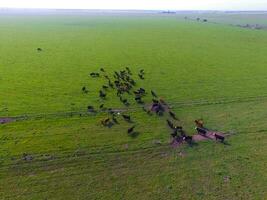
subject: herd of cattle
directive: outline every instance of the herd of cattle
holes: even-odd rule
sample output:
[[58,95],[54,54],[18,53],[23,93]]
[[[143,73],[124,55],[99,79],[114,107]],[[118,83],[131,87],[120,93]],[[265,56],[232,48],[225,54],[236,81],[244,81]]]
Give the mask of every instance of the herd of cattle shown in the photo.
[[[127,67],[124,69],[119,71],[115,71],[110,77],[103,67],[99,72],[93,72],[89,74],[93,78],[103,78],[107,84],[102,85],[101,89],[99,91],[99,97],[101,100],[101,102],[105,102],[107,98],[109,92],[115,92],[118,99],[125,107],[130,107],[130,102],[125,96],[133,98],[135,102],[139,105],[142,110],[150,116],[154,114],[158,116],[162,116],[167,112],[168,118],[166,121],[168,126],[171,130],[171,136],[173,140],[179,143],[186,142],[190,145],[192,144],[193,140],[192,136],[187,135],[181,126],[174,125],[179,121],[175,113],[171,109],[169,105],[152,90],[148,93],[145,89],[141,87],[137,87],[137,81],[133,78],[133,74],[129,67]],[[131,115],[121,114],[122,110],[114,109],[105,107],[104,103],[101,103],[97,109],[93,106],[89,105],[87,108],[89,113],[95,113],[99,111],[108,113],[108,117],[101,120],[101,124],[106,127],[110,128],[115,125],[119,123],[120,118],[130,124],[134,123]],[[138,132],[135,131],[135,125],[132,125],[127,129],[127,133],[131,136],[135,136]],[[140,69],[137,76],[139,80],[145,80],[145,73],[143,69]],[[144,97],[151,94],[151,102],[144,103]],[[201,129],[197,129],[198,133],[203,134],[204,127],[197,127]],[[81,88],[83,93],[88,93],[88,90],[85,86]]]

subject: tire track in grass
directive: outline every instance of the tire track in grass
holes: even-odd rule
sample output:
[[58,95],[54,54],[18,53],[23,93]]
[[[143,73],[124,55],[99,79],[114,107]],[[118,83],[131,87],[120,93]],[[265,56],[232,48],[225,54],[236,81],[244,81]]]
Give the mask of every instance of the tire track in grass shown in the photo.
[[[89,148],[80,149],[81,154],[77,154],[77,149],[68,149],[70,150],[51,152],[52,151],[46,152],[40,152],[36,155],[38,156],[39,160],[37,159],[30,162],[24,162],[1,165],[4,166],[0,168],[0,170],[5,170],[11,167],[15,167],[19,165],[20,168],[24,166],[29,167],[27,166],[33,163],[34,164],[41,164],[44,162],[54,161],[58,162],[62,160],[66,163],[73,162],[70,160],[77,158],[82,158],[84,157],[89,158],[93,156],[96,157],[100,155],[109,155],[130,154],[134,154],[147,151],[160,149],[162,148],[169,149],[171,148],[169,144],[168,143],[164,143],[160,145],[157,145],[150,143],[150,145],[145,147],[139,148],[137,147],[133,149],[121,150],[113,150],[105,151],[104,149],[100,148],[101,149],[94,151],[96,152],[90,152],[90,148],[88,149]],[[253,134],[258,133],[267,132],[267,129],[261,129],[257,131],[247,131],[244,127],[244,132],[241,131],[237,134]],[[40,159],[42,156],[40,155],[48,154],[52,154],[53,155],[57,154],[61,156],[54,156],[57,158],[49,160]],[[15,160],[20,161],[21,159],[21,155],[16,155],[18,156],[12,156],[16,158],[15,159]],[[120,147],[126,143],[120,143],[122,144],[117,144],[115,147],[119,148]],[[114,148],[114,144],[110,144],[105,146],[109,147],[113,147]],[[146,141],[151,141],[151,139],[147,139]],[[102,147],[102,145],[98,145],[97,147]],[[70,161],[66,161],[69,157]],[[87,152],[82,151],[87,149]],[[50,166],[54,165],[52,162]],[[3,159],[1,160],[5,160],[7,159]],[[236,132],[235,134],[232,135],[236,135]],[[48,166],[50,165],[45,165]]]
[[[179,108],[195,106],[201,106],[212,105],[221,104],[242,103],[249,102],[262,101],[267,100],[267,95],[262,95],[260,96],[239,97],[231,98],[219,98],[212,101],[203,99],[198,100],[186,101],[174,101],[168,100],[171,102],[167,104],[172,108],[175,106],[179,106]],[[16,121],[36,120],[45,119],[50,119],[68,117],[73,117],[83,115],[80,117],[87,117],[96,116],[99,114],[91,114],[84,110],[86,109],[78,109],[80,110],[72,111],[61,111],[53,113],[43,113],[33,114],[29,113],[21,115],[15,116],[8,116],[8,118],[13,119]],[[137,112],[141,111],[142,107],[143,106],[132,106],[131,108],[127,108],[123,107],[115,108],[112,110],[119,112]],[[98,113],[108,113],[108,111],[98,111]],[[145,105],[149,105],[151,104],[147,104]]]
[[[57,174],[55,176],[51,176],[44,178],[46,179],[39,180],[35,180],[30,182],[31,188],[38,187],[37,184],[41,184],[45,185],[47,182],[51,183],[51,180],[55,180],[55,179],[60,182],[61,179],[65,179],[72,178],[78,176],[84,176],[87,174],[93,174],[90,172],[104,172],[106,171],[105,166],[101,167],[104,169],[93,168],[95,169],[88,169],[88,165],[85,164],[88,163],[88,160],[81,160],[85,162],[84,163],[78,162],[78,164],[76,159],[71,162],[75,162],[76,165],[71,165],[66,167],[65,163],[61,163],[61,165],[65,168],[69,168],[73,167],[78,169],[73,173],[67,174],[68,175],[64,174],[61,175]],[[149,165],[149,166],[154,167],[158,164],[158,160],[157,159],[156,160],[157,156],[161,156],[162,152],[158,152],[154,153],[153,154],[149,153],[142,157],[150,160]],[[20,193],[20,195],[31,195],[35,193],[37,194],[40,193],[45,192],[45,190],[33,190],[33,192],[30,192]],[[118,165],[120,166],[112,167],[112,170],[116,169],[129,168],[129,166],[124,166]],[[110,158],[109,157],[109,162],[116,162],[117,164],[117,158],[110,160]],[[139,171],[133,166],[131,167],[131,171]],[[18,196],[16,195],[11,195],[7,197],[10,198]],[[126,157],[122,159],[126,159],[127,162],[128,157]],[[83,164],[83,168],[80,168],[81,164]],[[149,174],[151,173],[151,170],[148,170]],[[101,163],[105,162],[103,159]],[[154,159],[155,161],[151,162]],[[141,152],[139,153],[143,153],[145,152]],[[73,170],[72,170],[70,171],[75,171]]]

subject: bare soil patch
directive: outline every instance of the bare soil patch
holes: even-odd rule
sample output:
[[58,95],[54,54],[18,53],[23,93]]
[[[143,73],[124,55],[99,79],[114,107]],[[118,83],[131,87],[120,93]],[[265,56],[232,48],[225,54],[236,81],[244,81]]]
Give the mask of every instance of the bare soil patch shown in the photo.
[[214,136],[215,134],[225,137],[225,134],[224,134],[220,132],[209,131],[205,134],[207,135],[204,135],[196,134],[192,136],[194,141],[198,142],[196,141],[210,140],[208,139],[212,140],[216,140],[216,137]]

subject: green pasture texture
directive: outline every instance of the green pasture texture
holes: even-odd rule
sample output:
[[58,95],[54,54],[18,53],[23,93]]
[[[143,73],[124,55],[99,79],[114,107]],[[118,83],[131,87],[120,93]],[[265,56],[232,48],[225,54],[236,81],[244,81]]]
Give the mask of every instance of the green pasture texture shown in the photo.
[[[40,15],[36,16],[22,15],[17,16],[5,15],[0,16],[0,117],[31,116],[27,119],[0,125],[0,199],[238,199],[267,199],[267,182],[267,134],[266,112],[267,102],[267,76],[266,72],[267,60],[267,32],[243,29],[229,26],[200,23],[179,19],[175,16],[137,15],[100,15]],[[137,86],[148,90],[152,89],[172,106],[182,125],[188,133],[194,134],[194,119],[203,117],[208,127],[231,133],[226,145],[210,141],[203,141],[192,147],[184,146],[175,149],[169,146],[169,130],[166,125],[167,114],[163,117],[149,116],[130,99],[132,111],[125,112],[131,115],[139,135],[135,137],[128,136],[126,131],[131,125],[120,119],[120,124],[109,129],[101,126],[100,122],[107,114],[86,115],[86,107],[91,104],[96,107],[102,103],[98,97],[98,91],[104,82],[103,78],[92,78],[88,76],[90,72],[98,71],[101,66],[111,75],[113,71],[122,69],[126,66],[131,68],[137,81]],[[105,106],[120,109],[125,108],[110,89]],[[138,80],[136,72],[140,69],[145,69],[145,80]],[[89,89],[88,94],[83,94],[81,89],[84,85]],[[22,160],[24,153],[31,156],[32,160]],[[35,51],[38,47],[43,48],[42,52]],[[148,94],[146,101],[151,100]]]

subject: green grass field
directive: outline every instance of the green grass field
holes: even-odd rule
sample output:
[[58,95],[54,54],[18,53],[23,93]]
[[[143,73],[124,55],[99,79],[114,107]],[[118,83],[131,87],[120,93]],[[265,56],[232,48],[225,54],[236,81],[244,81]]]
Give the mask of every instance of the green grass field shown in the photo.
[[185,13],[179,13],[177,14],[181,17],[187,16],[191,19],[195,19],[199,17],[201,19],[207,19],[209,22],[214,23],[229,25],[245,25],[247,24],[254,25],[258,24],[259,25],[264,29],[266,30],[267,23],[266,18],[267,20],[267,13],[266,11],[262,11],[250,12],[249,11],[245,12],[244,11],[238,12],[239,11],[231,12],[222,12],[219,11],[215,12],[203,12],[195,13],[197,12]]
[[[267,105],[267,32],[263,30],[249,30],[231,26],[189,21],[180,18],[175,15],[94,15],[62,15],[0,15],[0,117],[30,116],[26,119],[0,125],[0,199],[169,199],[234,199],[255,199],[260,200],[267,199],[267,113],[266,109]],[[135,72],[142,68],[146,71],[145,80],[138,80],[138,86],[154,90],[172,106],[182,125],[188,133],[194,134],[194,119],[203,118],[209,128],[231,133],[231,137],[227,138],[228,145],[207,141],[200,142],[194,147],[184,146],[174,149],[169,144],[170,132],[165,123],[166,115],[161,118],[147,115],[131,100],[134,113],[130,112],[140,133],[136,138],[129,137],[126,132],[130,125],[123,121],[110,129],[101,126],[100,122],[107,114],[101,113],[96,115],[70,116],[69,113],[85,113],[88,105],[99,106],[98,91],[103,83],[103,79],[96,80],[88,76],[90,72],[97,71],[103,66],[109,74],[124,67],[128,66]],[[109,95],[106,105],[113,108],[125,108],[114,96]],[[27,161],[22,159],[24,153],[32,156],[33,160]],[[89,94],[83,94],[81,89],[85,85],[89,90]],[[35,51],[39,47],[43,48],[42,52]],[[161,140],[161,146],[155,142]]]

